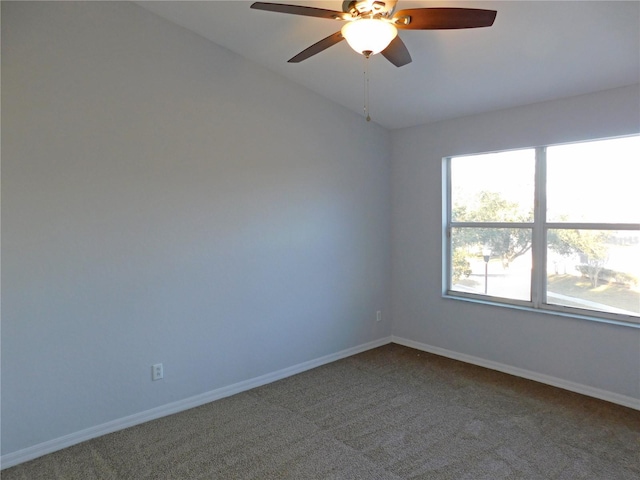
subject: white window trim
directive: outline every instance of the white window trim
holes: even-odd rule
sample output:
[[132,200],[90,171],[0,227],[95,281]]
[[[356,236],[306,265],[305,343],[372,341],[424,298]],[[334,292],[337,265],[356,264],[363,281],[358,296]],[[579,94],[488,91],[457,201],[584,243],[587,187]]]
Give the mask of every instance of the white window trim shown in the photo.
[[[546,222],[546,146],[535,148],[534,222],[455,222],[451,220],[452,205],[451,160],[465,155],[454,155],[443,158],[442,179],[442,204],[443,208],[442,243],[442,296],[446,298],[468,301],[482,304],[498,306],[600,322],[636,328],[640,328],[640,317],[623,314],[577,308],[547,303],[546,292],[546,244],[547,230],[557,228],[566,229],[619,230],[640,230],[640,224],[622,223],[590,223]],[[532,260],[531,301],[519,300],[474,293],[455,291],[451,289],[451,261],[452,257],[451,230],[456,227],[471,228],[524,228],[532,230]],[[482,155],[478,153],[469,155]]]

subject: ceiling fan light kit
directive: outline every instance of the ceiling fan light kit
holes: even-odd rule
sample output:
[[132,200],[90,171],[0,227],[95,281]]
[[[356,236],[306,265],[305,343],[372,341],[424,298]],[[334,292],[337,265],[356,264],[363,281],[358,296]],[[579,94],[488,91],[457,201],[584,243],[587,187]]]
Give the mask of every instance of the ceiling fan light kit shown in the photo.
[[379,53],[388,47],[391,42],[397,35],[397,29],[393,24],[379,19],[363,18],[349,22],[342,27],[341,31],[342,35],[347,41],[350,47],[355,51],[368,57],[371,55]]

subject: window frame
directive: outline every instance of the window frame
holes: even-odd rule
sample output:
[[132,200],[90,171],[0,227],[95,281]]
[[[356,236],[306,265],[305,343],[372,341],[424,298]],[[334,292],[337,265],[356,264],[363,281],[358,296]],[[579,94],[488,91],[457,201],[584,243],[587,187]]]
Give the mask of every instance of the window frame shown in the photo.
[[[640,328],[640,317],[630,315],[547,303],[547,232],[554,229],[628,231],[640,230],[640,224],[630,223],[558,222],[546,222],[547,206],[547,148],[558,145],[565,145],[632,137],[640,135],[629,135],[617,137],[611,137],[525,148],[517,148],[443,157],[442,179],[443,195],[442,261],[442,297],[534,311],[622,325]],[[462,222],[452,221],[452,172],[451,163],[454,158],[458,158],[481,155],[488,153],[499,153],[519,150],[535,150],[534,207],[533,222]],[[452,228],[521,228],[531,230],[532,245],[531,250],[532,259],[530,301],[452,290],[452,260],[453,256]]]

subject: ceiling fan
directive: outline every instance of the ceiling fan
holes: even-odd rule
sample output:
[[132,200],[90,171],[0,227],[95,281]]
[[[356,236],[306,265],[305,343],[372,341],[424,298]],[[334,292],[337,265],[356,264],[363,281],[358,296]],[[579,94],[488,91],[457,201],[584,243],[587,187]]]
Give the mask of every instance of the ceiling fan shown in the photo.
[[341,30],[323,39],[291,58],[288,62],[298,63],[346,39],[350,46],[358,53],[368,57],[379,52],[395,66],[400,67],[411,62],[411,57],[404,43],[397,34],[397,30],[430,30],[475,28],[492,26],[498,12],[491,10],[460,8],[418,8],[395,11],[397,0],[348,0],[343,2],[343,12],[304,6],[274,3],[256,2],[251,5],[252,9],[314,17],[347,22]]

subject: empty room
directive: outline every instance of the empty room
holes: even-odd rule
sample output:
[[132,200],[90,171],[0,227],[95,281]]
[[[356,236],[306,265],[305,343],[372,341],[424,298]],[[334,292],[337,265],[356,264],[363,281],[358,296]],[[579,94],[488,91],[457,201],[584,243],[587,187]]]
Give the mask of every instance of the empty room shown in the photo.
[[1,1],[2,282],[0,464],[2,479],[637,479],[640,472],[640,1],[298,1],[285,2],[211,1]]

